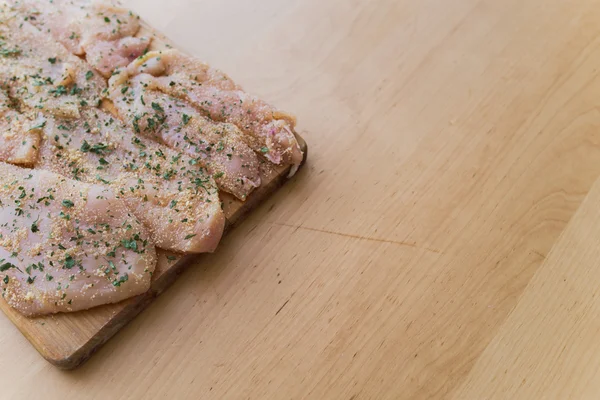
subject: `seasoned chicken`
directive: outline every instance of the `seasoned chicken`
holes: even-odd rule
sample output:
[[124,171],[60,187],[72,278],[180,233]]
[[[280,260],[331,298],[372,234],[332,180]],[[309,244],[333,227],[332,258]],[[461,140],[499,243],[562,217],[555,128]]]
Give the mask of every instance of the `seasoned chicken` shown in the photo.
[[252,190],[260,185],[259,164],[257,156],[242,139],[242,133],[232,124],[215,123],[200,115],[198,111],[184,101],[168,95],[153,85],[155,80],[151,75],[143,73],[130,77],[127,70],[121,70],[109,80],[109,95],[122,119],[128,122],[135,132],[163,143],[172,148],[184,152],[195,159],[213,175],[219,188],[243,200]]
[[151,276],[156,264],[156,252],[145,228],[130,212],[123,201],[118,199],[108,187],[77,182],[47,171],[25,169],[0,162],[0,284],[3,298],[13,307],[25,315],[32,315],[81,310],[104,304],[118,302],[149,290]]
[[86,54],[86,60],[105,77],[109,77],[115,68],[125,66],[134,59],[146,51],[150,43],[150,38],[138,38],[134,37],[140,28],[139,17],[128,10],[121,7],[117,1],[98,0],[10,0],[9,3],[20,13],[25,16],[42,31],[47,31],[73,54],[82,56]]
[[84,110],[79,120],[59,120],[47,118],[43,131],[43,139],[36,167],[53,171],[67,177],[91,183],[101,183],[111,187],[117,197],[123,199],[132,212],[149,230],[152,239],[158,247],[169,250],[188,253],[213,252],[217,246],[223,233],[225,220],[215,182],[193,159],[145,138],[139,138],[112,116],[100,110]]
[[192,104],[206,116],[215,121],[233,123],[245,133],[244,139],[253,150],[262,154],[270,161],[276,164],[292,164],[294,172],[302,161],[303,155],[293,132],[296,121],[294,117],[276,109],[262,100],[245,92],[225,74],[203,63],[176,50],[169,50],[160,52],[150,52],[132,62],[128,67],[128,74],[132,77],[143,74],[148,82],[162,91]]
[[19,97],[28,107],[50,113],[61,118],[78,118],[82,107],[99,105],[102,91],[106,86],[104,79],[94,72],[79,58],[67,52],[65,48],[18,16],[5,5],[0,5],[0,79],[11,97]]
[[35,163],[40,143],[40,131],[43,121],[32,121],[22,117],[22,115],[13,109],[14,105],[6,95],[0,89],[0,161],[21,165],[31,165]]
[[[16,163],[14,157],[25,150],[32,150],[27,154],[36,168],[44,168],[71,178],[93,183],[103,182],[112,187],[117,195],[125,200],[135,214],[150,230],[153,239],[159,247],[180,252],[212,252],[218,244],[224,228],[224,218],[214,180],[197,162],[161,145],[143,138],[136,138],[133,132],[99,109],[88,106],[77,107],[77,114],[59,113],[45,107],[31,108],[29,92],[16,85],[16,90],[11,90],[11,95],[25,111],[21,114],[11,111],[13,129],[0,132],[11,136],[10,147],[0,151],[0,160]],[[26,52],[29,65],[38,64],[56,66],[65,59],[73,59],[71,63],[75,70],[82,70],[83,62],[62,50],[61,56],[52,61],[40,59],[40,53],[49,52],[50,47],[42,49],[33,41]],[[27,79],[31,74],[21,72],[20,60],[25,57],[18,53],[14,65],[0,63],[0,75],[16,70]],[[35,133],[37,141],[29,147],[13,139],[15,132],[32,137]],[[30,26],[35,40],[41,33]],[[39,134],[43,131],[44,141],[40,143]],[[9,80],[8,87],[14,87],[14,80]],[[31,112],[40,109],[40,116],[32,117],[38,113]],[[42,154],[37,157],[35,149],[39,149]],[[62,47],[53,42],[54,49]],[[11,29],[18,29],[10,22]]]
[[110,77],[114,70],[118,67],[126,66],[133,60],[145,52],[149,45],[149,39],[145,38],[126,37],[112,41],[100,41],[87,47],[86,60],[101,74],[106,78]]

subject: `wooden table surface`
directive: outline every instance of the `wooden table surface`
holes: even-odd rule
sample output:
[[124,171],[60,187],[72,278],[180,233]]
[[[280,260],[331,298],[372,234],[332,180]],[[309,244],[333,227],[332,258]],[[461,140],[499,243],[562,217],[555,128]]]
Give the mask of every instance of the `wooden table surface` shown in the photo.
[[305,169],[226,238],[217,252],[190,268],[178,282],[77,371],[63,372],[46,363],[5,317],[0,317],[0,397],[8,399],[469,399],[600,399],[600,183],[593,184],[600,175],[600,9],[598,1],[586,0],[256,0],[128,0],[128,4],[181,47],[229,73],[247,89],[298,115],[300,131],[311,149]]

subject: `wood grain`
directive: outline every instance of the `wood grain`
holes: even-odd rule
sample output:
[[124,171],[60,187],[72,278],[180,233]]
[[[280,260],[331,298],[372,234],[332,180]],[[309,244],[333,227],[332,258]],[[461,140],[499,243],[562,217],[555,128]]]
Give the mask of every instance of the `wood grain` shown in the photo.
[[456,399],[597,399],[600,391],[600,304],[598,297],[600,278],[600,248],[598,244],[600,233],[600,181],[597,181],[565,231],[552,249],[547,259],[531,280],[515,308],[476,363],[462,389],[457,394]]
[[[148,292],[117,304],[111,304],[80,312],[59,314],[34,318],[28,318],[21,315],[4,301],[0,301],[0,308],[47,361],[61,369],[73,369],[85,361],[107,341],[151,303],[154,299],[171,285],[187,265],[202,256],[195,255],[183,256],[175,253],[158,250],[158,262],[152,278],[151,288]],[[244,203],[227,193],[220,193],[226,220],[225,233],[244,218],[251,210],[264,201],[287,180],[290,170],[290,166],[276,166],[265,162],[260,165],[261,186],[253,191]],[[137,36],[152,37],[151,50],[161,50],[175,46],[161,33],[142,22],[142,28]],[[307,158],[307,144],[300,136],[296,135],[305,157],[303,163]],[[116,115],[116,110],[107,99],[102,106]]]
[[[2,394],[7,398],[90,399],[468,399],[465,383],[474,378],[487,349],[520,303],[531,280],[600,174],[600,41],[600,8],[596,0],[286,0],[171,0],[131,0],[127,3],[180,47],[228,73],[247,90],[297,114],[301,133],[310,145],[310,157],[304,169],[225,238],[218,252],[189,267],[172,287],[78,370],[66,373],[45,364],[8,321],[0,320]],[[581,370],[595,365],[581,356]],[[581,339],[593,352],[595,344],[587,337]],[[568,329],[571,319],[566,320],[555,329]],[[563,378],[576,382],[576,374]]]

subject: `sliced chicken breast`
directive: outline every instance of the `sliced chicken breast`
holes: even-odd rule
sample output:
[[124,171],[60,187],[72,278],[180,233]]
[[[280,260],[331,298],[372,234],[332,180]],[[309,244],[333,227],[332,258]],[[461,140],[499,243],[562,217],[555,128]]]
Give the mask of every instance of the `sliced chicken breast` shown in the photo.
[[225,74],[199,61],[176,50],[159,51],[150,52],[132,62],[128,67],[128,73],[132,78],[141,74],[152,77],[145,80],[162,91],[192,104],[206,116],[215,121],[226,122],[234,124],[245,133],[244,139],[253,150],[263,155],[270,161],[276,164],[292,164],[297,168],[303,160],[303,154],[293,132],[296,121],[294,117],[277,109],[260,99],[245,92]]
[[100,103],[102,92],[106,86],[104,79],[92,70],[80,59],[67,52],[65,48],[48,35],[41,32],[11,10],[5,3],[0,8],[0,82],[12,97],[19,97],[28,107],[50,113],[60,118],[79,118],[80,109],[86,106],[95,106]]
[[9,0],[10,5],[41,30],[49,33],[72,53],[76,55],[86,56],[88,63],[104,76],[108,78],[117,67],[125,66],[146,51],[150,43],[150,39],[134,37],[140,29],[139,17],[130,11],[121,7],[119,2],[104,0]]
[[78,182],[47,171],[25,169],[0,162],[0,284],[3,298],[13,307],[25,315],[34,315],[81,310],[104,304],[114,303],[145,292],[150,288],[151,275],[156,265],[155,249],[144,226],[133,216],[122,200],[117,199],[109,187]]
[[118,198],[122,199],[142,223],[148,227],[152,239],[159,248],[186,253],[213,252],[216,248],[224,231],[225,220],[215,182],[195,160],[145,138],[139,138],[111,115],[99,110],[84,110],[79,120],[62,120],[47,118],[43,131],[43,138],[36,167],[53,171],[67,177],[86,182],[108,185]]
[[128,65],[130,62],[144,53],[148,47],[150,42],[148,38],[125,37],[114,41],[99,41],[91,45],[87,46],[86,59],[100,74],[107,78],[110,77],[116,68]]
[[[154,241],[162,248],[185,253],[214,251],[222,235],[225,221],[214,180],[198,162],[156,143],[143,138],[136,138],[131,130],[125,127],[109,115],[90,105],[77,105],[76,113],[55,112],[65,108],[62,103],[51,109],[45,106],[32,107],[30,91],[24,90],[18,79],[8,79],[10,94],[23,110],[23,114],[10,110],[10,121],[4,120],[5,128],[0,122],[0,133],[7,145],[0,153],[0,159],[12,163],[27,163],[56,172],[68,177],[91,183],[103,183],[109,185],[130,206],[134,213],[150,230]],[[36,71],[42,71],[45,66],[55,66],[68,59],[74,71],[82,71],[84,63],[64,50],[60,44],[51,43],[57,52],[62,48],[61,56],[51,60],[44,59],[52,48],[37,41],[41,33],[31,26],[27,35],[13,34],[16,22],[4,22],[1,26],[9,25],[11,38],[24,37],[30,41],[30,45],[19,47],[23,53],[14,55],[15,60],[8,63],[0,63],[0,75],[18,73],[26,83],[35,65],[41,65]],[[68,90],[73,91],[78,85],[74,83]],[[90,81],[96,76],[89,72]],[[7,12],[10,20],[15,16]],[[44,140],[40,142],[40,132]],[[28,141],[18,139],[28,137]]]
[[256,155],[242,139],[243,134],[232,124],[215,123],[202,116],[196,109],[184,101],[166,94],[154,85],[154,78],[148,74],[140,74],[130,77],[127,70],[121,70],[109,80],[109,96],[122,119],[128,122],[135,133],[154,139],[195,159],[213,175],[219,188],[244,200],[252,190],[260,185],[259,161]]

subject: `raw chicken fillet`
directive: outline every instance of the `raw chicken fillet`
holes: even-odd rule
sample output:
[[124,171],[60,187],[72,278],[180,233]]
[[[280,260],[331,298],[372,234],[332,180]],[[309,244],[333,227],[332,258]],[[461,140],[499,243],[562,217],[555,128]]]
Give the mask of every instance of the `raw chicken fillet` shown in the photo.
[[224,73],[176,50],[149,52],[135,60],[128,66],[128,75],[133,76],[140,74],[148,76],[147,81],[164,92],[191,103],[204,115],[215,121],[225,122],[234,124],[245,133],[244,138],[249,146],[275,164],[293,165],[295,170],[303,160],[303,155],[293,132],[296,121],[294,117],[278,110],[262,100],[245,92]]
[[123,201],[116,198],[111,190],[105,186],[93,185],[75,181],[47,171],[25,169],[0,162],[0,283],[4,299],[13,307],[25,315],[32,315],[81,310],[103,304],[114,303],[148,290],[156,262],[155,249],[144,226],[133,216]]
[[109,77],[115,69],[126,65],[145,52],[150,44],[150,38],[134,37],[140,28],[139,17],[130,11],[121,7],[117,1],[77,0],[10,0],[9,4],[17,10],[42,31],[51,33],[52,37],[66,47],[72,54],[85,56],[88,63],[105,77]]
[[144,73],[130,76],[126,69],[117,73],[109,80],[109,96],[121,116],[137,134],[150,138],[197,159],[214,177],[219,188],[232,194],[241,199],[245,199],[252,190],[260,185],[259,161],[256,155],[243,139],[243,135],[235,125],[214,122],[204,117],[191,104],[170,95],[155,86],[153,76]]

